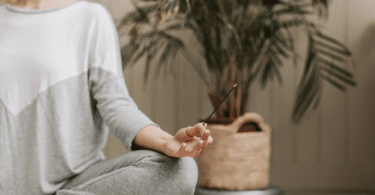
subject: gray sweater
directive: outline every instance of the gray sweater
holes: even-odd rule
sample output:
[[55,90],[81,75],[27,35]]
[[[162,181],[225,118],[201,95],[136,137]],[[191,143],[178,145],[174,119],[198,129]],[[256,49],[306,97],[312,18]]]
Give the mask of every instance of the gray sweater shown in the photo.
[[26,10],[7,4],[0,7],[0,191],[0,195],[21,194],[39,195],[44,194],[51,194],[60,188],[68,178],[80,173],[86,168],[100,159],[105,158],[102,151],[106,144],[109,129],[121,140],[125,147],[131,149],[132,143],[138,131],[150,124],[158,126],[140,111],[128,92],[122,70],[119,40],[115,25],[111,16],[107,9],[101,4],[81,0],[72,4],[51,9],[37,10]]

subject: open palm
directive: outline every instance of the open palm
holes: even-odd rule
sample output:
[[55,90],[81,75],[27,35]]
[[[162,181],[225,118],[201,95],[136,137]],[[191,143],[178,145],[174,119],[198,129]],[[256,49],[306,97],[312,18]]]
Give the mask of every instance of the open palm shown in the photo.
[[208,146],[213,143],[213,139],[210,135],[210,131],[206,129],[207,125],[204,126],[201,122],[193,127],[188,127],[180,129],[175,135],[173,140],[167,144],[167,148],[169,148],[168,153],[167,155],[177,157],[195,157],[199,156],[200,152]]

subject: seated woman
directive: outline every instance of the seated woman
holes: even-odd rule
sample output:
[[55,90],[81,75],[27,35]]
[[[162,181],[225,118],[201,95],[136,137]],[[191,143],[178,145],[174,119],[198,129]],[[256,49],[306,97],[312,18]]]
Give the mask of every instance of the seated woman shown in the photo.
[[[207,126],[199,124],[181,129],[173,136],[167,133],[140,111],[128,92],[123,75],[118,34],[112,18],[107,9],[100,4],[83,0],[17,0],[0,7],[0,68],[0,194],[56,195],[79,194],[193,194],[198,176],[197,165],[192,157],[196,156],[213,141]],[[109,130],[113,132],[131,152],[112,159],[106,159],[102,152],[107,142]]]

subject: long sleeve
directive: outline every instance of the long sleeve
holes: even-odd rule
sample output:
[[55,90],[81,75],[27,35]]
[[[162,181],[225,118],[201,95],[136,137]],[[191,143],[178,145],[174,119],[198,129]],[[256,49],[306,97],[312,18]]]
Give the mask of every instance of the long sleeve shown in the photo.
[[152,121],[142,112],[138,108],[135,102],[130,96],[126,86],[122,68],[119,39],[115,24],[109,12],[104,6],[97,4],[98,6],[96,17],[94,17],[92,27],[89,32],[91,33],[90,37],[89,70],[89,87],[94,101],[99,112],[105,123],[118,139],[119,138],[125,146],[131,151],[132,143],[138,131],[151,124],[159,126]]

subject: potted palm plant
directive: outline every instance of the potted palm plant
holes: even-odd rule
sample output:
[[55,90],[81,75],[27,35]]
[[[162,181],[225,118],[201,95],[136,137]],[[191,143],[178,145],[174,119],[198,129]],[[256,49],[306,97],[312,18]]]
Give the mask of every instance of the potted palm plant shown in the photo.
[[[195,48],[187,48],[179,35],[181,31],[191,32],[199,42],[199,47],[203,48],[204,63],[200,64],[191,63],[208,90],[208,95],[214,108],[218,107],[234,84],[238,84],[230,95],[216,111],[216,118],[207,121],[215,141],[211,148],[219,150],[202,153],[198,162],[200,173],[200,179],[199,184],[204,187],[232,189],[237,190],[265,188],[268,183],[268,170],[270,147],[269,128],[263,121],[262,117],[254,113],[247,113],[246,108],[249,90],[256,79],[260,79],[263,86],[266,86],[268,80],[275,77],[281,82],[280,68],[284,65],[283,60],[297,55],[295,49],[293,33],[296,30],[307,35],[308,39],[307,49],[307,56],[302,77],[297,90],[297,96],[292,115],[292,121],[298,123],[310,107],[318,104],[321,96],[322,83],[327,82],[344,91],[347,86],[355,86],[355,81],[351,72],[343,68],[343,64],[348,63],[351,54],[347,47],[333,38],[323,34],[316,24],[309,20],[309,16],[327,17],[328,11],[328,0],[144,0],[134,3],[135,11],[128,13],[118,24],[118,31],[125,30],[130,41],[121,48],[123,68],[129,67],[143,57],[146,57],[145,79],[146,83],[151,64],[160,67],[172,63],[179,50],[189,59],[189,50]],[[245,157],[246,162],[252,160],[245,154],[252,154],[253,159],[263,164],[247,163],[234,173],[226,173],[225,180],[219,173],[233,168],[210,168],[210,166],[225,166],[229,164],[225,159],[235,158],[230,153],[235,153]],[[259,143],[255,150],[236,153],[236,149],[250,148],[249,142],[254,143]],[[237,144],[235,148],[228,148],[230,140]],[[253,173],[248,173],[246,167],[253,165]],[[240,135],[236,133],[249,131],[257,132]],[[157,64],[150,63],[154,58],[158,58]],[[227,136],[222,143],[220,136]],[[246,144],[242,148],[238,143]],[[259,159],[253,158],[259,153]],[[214,144],[222,144],[222,147]]]

